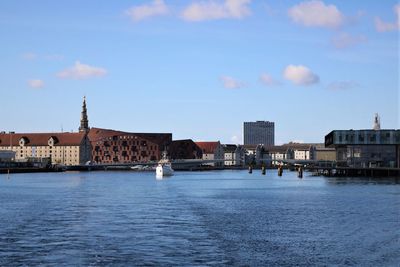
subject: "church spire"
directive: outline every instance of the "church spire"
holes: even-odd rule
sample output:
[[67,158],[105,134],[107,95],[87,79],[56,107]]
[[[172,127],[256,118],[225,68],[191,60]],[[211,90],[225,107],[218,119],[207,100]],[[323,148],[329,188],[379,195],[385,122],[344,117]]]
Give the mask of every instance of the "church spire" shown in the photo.
[[79,131],[80,132],[88,132],[90,128],[89,129],[89,124],[88,120],[86,104],[86,96],[84,96],[83,101],[81,116]]

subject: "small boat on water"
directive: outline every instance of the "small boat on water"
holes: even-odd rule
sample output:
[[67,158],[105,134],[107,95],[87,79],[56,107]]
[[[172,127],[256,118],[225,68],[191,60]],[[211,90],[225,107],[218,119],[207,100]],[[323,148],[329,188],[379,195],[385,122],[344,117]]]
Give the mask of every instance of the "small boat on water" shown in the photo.
[[167,154],[164,150],[162,159],[158,162],[158,164],[156,168],[156,177],[157,179],[161,179],[164,177],[171,176],[174,174],[174,170],[172,168],[170,160],[167,158]]

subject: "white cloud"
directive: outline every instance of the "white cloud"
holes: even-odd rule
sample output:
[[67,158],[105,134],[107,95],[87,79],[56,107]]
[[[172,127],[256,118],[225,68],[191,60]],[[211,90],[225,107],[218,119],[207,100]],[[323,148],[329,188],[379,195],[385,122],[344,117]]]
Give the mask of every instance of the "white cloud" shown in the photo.
[[375,19],[375,27],[377,31],[382,32],[392,31],[396,30],[400,30],[400,4],[396,4],[393,9],[396,14],[397,20],[396,22],[384,22],[381,18],[377,17]]
[[342,90],[348,90],[353,89],[359,87],[359,84],[353,81],[338,81],[330,83],[327,87],[327,89],[335,91]]
[[75,65],[60,72],[57,75],[59,78],[82,79],[93,77],[98,77],[103,76],[107,74],[107,72],[104,68],[96,67],[80,63],[79,61],[76,61]]
[[37,54],[36,54],[32,52],[28,52],[23,54],[22,53],[21,57],[26,60],[34,60],[38,57]]
[[151,4],[147,4],[135,6],[132,7],[124,12],[129,16],[130,16],[132,20],[137,21],[138,21],[154,16],[158,16],[165,15],[169,13],[169,10],[163,0],[154,0]]
[[265,85],[268,86],[275,86],[281,84],[273,78],[270,74],[266,73],[262,73],[260,76],[259,80]]
[[316,0],[312,0],[303,2],[290,8],[288,12],[289,17],[296,23],[301,24],[305,26],[315,27],[319,27],[336,28],[340,26],[344,23],[345,17],[338,9],[335,5],[325,5],[323,1]]
[[33,79],[28,81],[28,85],[33,88],[40,88],[44,87],[44,81],[43,81],[39,79]]
[[222,76],[221,79],[223,83],[223,86],[228,89],[236,89],[246,87],[246,84],[243,82],[237,80],[232,77],[228,76]]
[[310,69],[304,66],[300,65],[296,66],[297,65],[289,65],[285,68],[284,73],[284,78],[298,85],[311,85],[319,82],[319,78],[318,75],[314,74]]
[[226,0],[223,2],[219,1],[209,0],[210,1],[195,2],[190,5],[184,10],[182,14],[182,18],[189,21],[198,21],[211,20],[232,18],[236,19],[240,19],[250,15],[251,12],[248,6],[251,0]]
[[397,29],[399,27],[395,24],[397,23],[390,23],[382,21],[379,17],[376,17],[375,20],[375,27],[377,31],[382,32],[393,31]]
[[334,47],[340,49],[347,48],[358,44],[363,43],[367,41],[367,38],[363,35],[353,35],[346,33],[342,33],[332,38],[331,42]]

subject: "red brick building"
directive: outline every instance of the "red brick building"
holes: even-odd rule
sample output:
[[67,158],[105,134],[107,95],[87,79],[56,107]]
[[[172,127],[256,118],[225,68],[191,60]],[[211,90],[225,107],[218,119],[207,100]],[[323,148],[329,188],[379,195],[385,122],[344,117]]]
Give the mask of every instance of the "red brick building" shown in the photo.
[[97,128],[91,128],[88,134],[88,136],[92,146],[92,161],[96,163],[112,164],[113,163],[125,163],[138,162],[155,161],[160,159],[162,151],[169,148],[168,147],[172,140],[172,133],[133,133]]

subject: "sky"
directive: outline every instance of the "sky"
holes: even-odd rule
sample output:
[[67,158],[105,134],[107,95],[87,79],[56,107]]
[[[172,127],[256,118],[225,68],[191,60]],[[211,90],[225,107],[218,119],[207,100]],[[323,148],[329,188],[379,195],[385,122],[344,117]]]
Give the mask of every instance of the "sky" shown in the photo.
[[22,132],[78,131],[83,96],[86,96],[90,126],[133,132],[171,132],[174,139],[187,139],[210,141],[219,140],[223,143],[242,143],[244,121],[266,120],[275,122],[275,143],[280,144],[291,141],[306,142],[323,142],[325,135],[336,129],[372,129],[374,113],[380,113],[382,129],[398,129],[400,124],[399,57],[400,6],[398,1],[278,1],[234,0],[171,1],[167,0],[134,1],[82,0],[56,1],[45,0],[30,1],[0,1],[0,105],[1,109],[0,130]]

